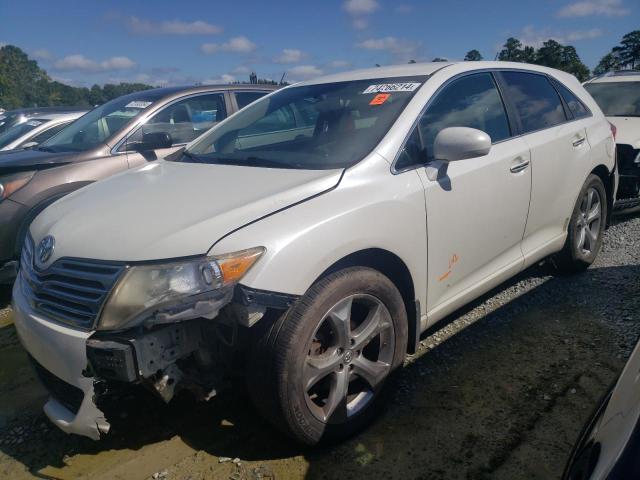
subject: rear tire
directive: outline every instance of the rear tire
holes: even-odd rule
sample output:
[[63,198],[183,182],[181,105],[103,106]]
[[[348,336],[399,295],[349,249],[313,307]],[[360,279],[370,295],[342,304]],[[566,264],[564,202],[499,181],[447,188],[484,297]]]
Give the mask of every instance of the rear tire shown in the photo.
[[607,195],[603,182],[597,175],[591,174],[587,179],[580,192],[568,226],[568,235],[563,249],[555,258],[556,266],[561,273],[576,273],[586,270],[594,261],[602,246],[608,211]]
[[407,344],[407,316],[401,294],[392,282],[378,271],[368,268],[353,267],[336,272],[319,281],[287,312],[269,324],[267,317],[258,323],[247,365],[247,386],[254,403],[260,412],[277,427],[298,442],[308,445],[315,445],[322,441],[334,441],[349,437],[363,428],[370,422],[382,400],[383,388],[389,376],[403,361]]

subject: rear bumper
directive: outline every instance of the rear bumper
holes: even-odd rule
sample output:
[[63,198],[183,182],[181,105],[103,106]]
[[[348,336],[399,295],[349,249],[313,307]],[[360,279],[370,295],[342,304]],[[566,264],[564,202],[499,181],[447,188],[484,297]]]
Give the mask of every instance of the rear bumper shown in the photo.
[[[92,332],[76,330],[49,321],[34,313],[23,294],[19,279],[14,285],[13,294],[14,320],[19,339],[24,347],[34,360],[45,372],[39,372],[40,376],[50,376],[50,382],[44,382],[52,395],[44,407],[44,411],[53,423],[65,432],[86,436],[96,440],[100,438],[100,433],[108,433],[109,425],[104,415],[94,403],[94,379],[84,376],[83,372],[87,366],[86,343]],[[68,391],[76,392],[79,397],[75,400],[61,397]],[[77,411],[70,405],[75,403]],[[51,387],[57,384],[59,388]]]

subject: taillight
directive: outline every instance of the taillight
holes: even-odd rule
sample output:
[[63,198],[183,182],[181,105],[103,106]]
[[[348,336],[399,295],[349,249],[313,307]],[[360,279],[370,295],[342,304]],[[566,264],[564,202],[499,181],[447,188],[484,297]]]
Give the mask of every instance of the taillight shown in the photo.
[[615,142],[617,133],[617,129],[615,125],[610,122],[609,122],[612,134]]

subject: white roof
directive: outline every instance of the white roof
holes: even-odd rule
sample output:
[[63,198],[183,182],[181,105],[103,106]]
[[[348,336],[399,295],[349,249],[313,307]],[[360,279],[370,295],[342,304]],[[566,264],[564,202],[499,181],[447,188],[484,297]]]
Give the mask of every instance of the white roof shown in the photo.
[[640,82],[640,72],[636,73],[629,73],[614,75],[606,75],[594,78],[586,82],[587,84],[594,83],[604,83],[635,82]]
[[47,113],[31,115],[24,115],[29,120],[45,120],[49,121],[54,120],[72,120],[78,118],[83,115],[87,111],[76,111],[72,112],[58,113],[60,112],[52,113]]
[[295,84],[296,86],[356,80],[363,80],[376,78],[403,77],[429,75],[453,65],[458,65],[457,72],[459,72],[463,66],[463,70],[493,69],[500,68],[517,69],[542,72],[552,74],[557,77],[568,75],[564,72],[542,66],[530,64],[513,62],[493,61],[466,61],[462,62],[435,62],[395,65],[348,71],[319,77],[309,80],[301,82]]

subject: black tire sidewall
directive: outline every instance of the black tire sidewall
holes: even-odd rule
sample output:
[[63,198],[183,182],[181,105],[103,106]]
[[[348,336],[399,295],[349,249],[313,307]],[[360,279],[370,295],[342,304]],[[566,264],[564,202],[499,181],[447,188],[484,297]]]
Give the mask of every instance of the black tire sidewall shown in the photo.
[[[608,205],[606,191],[603,183],[600,177],[592,174],[587,179],[580,192],[574,208],[569,226],[568,237],[568,245],[572,261],[581,266],[589,266],[596,258],[602,246],[606,222]],[[601,220],[596,247],[587,256],[578,249],[576,244],[577,224],[580,214],[580,206],[583,198],[589,188],[595,188],[600,196],[601,212]]]
[[331,441],[349,436],[364,427],[375,413],[382,397],[382,387],[378,392],[370,404],[343,424],[324,423],[316,418],[310,410],[306,403],[302,377],[302,366],[307,354],[307,345],[317,326],[331,308],[341,300],[353,294],[367,294],[379,298],[389,311],[394,325],[395,343],[392,367],[392,371],[402,364],[406,351],[407,337],[407,316],[402,297],[397,289],[389,279],[378,271],[367,268],[349,268],[330,275],[313,286],[295,306],[285,320],[290,328],[281,328],[273,348],[285,353],[282,364],[277,366],[278,388],[282,411],[287,427],[296,439],[308,444],[316,444],[321,441]]

